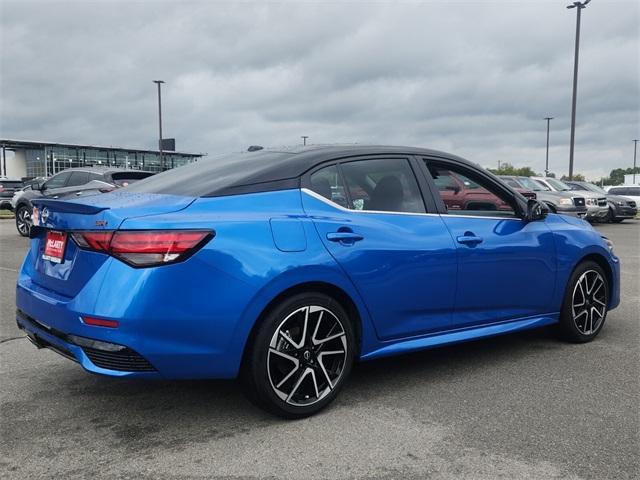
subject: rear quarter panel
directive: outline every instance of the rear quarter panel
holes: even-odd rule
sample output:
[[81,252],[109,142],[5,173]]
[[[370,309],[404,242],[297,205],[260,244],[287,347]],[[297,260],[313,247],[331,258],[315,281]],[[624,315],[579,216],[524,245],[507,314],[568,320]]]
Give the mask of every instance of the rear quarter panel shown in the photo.
[[[148,331],[149,335],[164,339],[163,325],[181,322],[179,330],[172,327],[174,348],[202,352],[202,364],[194,373],[194,377],[234,377],[237,373],[246,341],[257,319],[268,304],[283,291],[300,284],[310,282],[327,282],[340,288],[352,298],[364,322],[367,312],[352,286],[319,240],[313,224],[302,212],[300,190],[283,191],[211,198],[199,198],[182,212],[126,219],[120,229],[153,229],[160,228],[193,229],[211,228],[216,236],[193,256],[184,262],[159,268],[138,270],[137,275],[126,274],[132,269],[118,261],[113,261],[109,278],[120,278],[120,282],[104,283],[95,313],[106,317],[142,319],[145,324],[156,325],[156,331]],[[152,296],[134,301],[126,299],[118,304],[111,300],[123,295],[144,295],[144,291],[153,292]],[[274,231],[279,235],[292,232],[297,238],[274,240]],[[165,368],[179,376],[179,366],[167,363]],[[217,365],[210,361],[212,355],[222,363]],[[283,243],[296,247],[283,249]],[[296,226],[282,229],[289,223]],[[362,343],[374,341],[367,337]],[[280,225],[273,231],[272,224]],[[129,305],[135,305],[134,312]]]

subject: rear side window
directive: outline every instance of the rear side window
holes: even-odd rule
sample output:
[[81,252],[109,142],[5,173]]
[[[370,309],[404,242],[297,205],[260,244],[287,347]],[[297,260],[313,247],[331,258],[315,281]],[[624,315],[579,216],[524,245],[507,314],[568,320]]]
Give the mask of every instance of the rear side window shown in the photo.
[[347,200],[343,182],[336,165],[332,165],[321,169],[317,171],[310,176],[311,189],[316,193],[333,202],[343,207],[347,207]]
[[609,189],[608,193],[619,195],[620,195],[631,194],[629,193],[628,193],[626,188],[622,187],[617,187],[619,188],[614,187]]
[[356,161],[340,164],[348,190],[351,203],[349,207],[356,210],[371,211],[415,213],[426,213],[425,206],[414,174],[407,159],[375,159]]
[[115,172],[111,174],[111,178],[114,184],[121,187],[124,187],[129,185],[140,180],[150,177],[153,174],[150,172],[126,171],[128,172]]
[[85,184],[89,182],[89,173],[80,171],[73,171],[66,185],[67,186],[80,186]]

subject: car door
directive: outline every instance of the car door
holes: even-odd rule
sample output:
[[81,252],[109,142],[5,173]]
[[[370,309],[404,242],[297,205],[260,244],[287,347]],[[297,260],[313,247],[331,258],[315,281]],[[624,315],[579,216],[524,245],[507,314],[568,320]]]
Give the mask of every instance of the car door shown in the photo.
[[544,221],[524,221],[521,216],[521,208],[510,190],[478,169],[460,162],[425,158],[423,162],[428,180],[437,186],[438,176],[454,176],[478,185],[484,189],[486,195],[494,197],[491,203],[506,205],[498,210],[478,209],[482,203],[471,206],[476,210],[464,209],[449,209],[445,196],[440,196],[437,188],[432,189],[442,213],[441,217],[455,241],[458,262],[457,292],[453,322],[456,329],[548,313],[554,309],[550,304],[555,290],[555,247],[553,234]]
[[[303,190],[303,208],[312,219],[323,244],[354,284],[367,306],[379,338],[386,339],[407,337],[450,328],[455,295],[456,271],[455,245],[442,219],[436,214],[428,214],[421,191],[412,166],[414,160],[406,157],[375,157],[341,162],[319,168],[308,175]],[[429,197],[429,204],[433,208],[433,199]]]

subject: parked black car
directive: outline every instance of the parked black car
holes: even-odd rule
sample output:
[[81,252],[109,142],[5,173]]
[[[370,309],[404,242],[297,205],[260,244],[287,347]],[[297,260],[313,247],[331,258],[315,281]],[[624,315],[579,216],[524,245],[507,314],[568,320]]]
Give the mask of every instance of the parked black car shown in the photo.
[[601,188],[589,182],[577,181],[566,181],[564,182],[578,190],[585,190],[594,192],[600,194],[605,195],[608,203],[609,209],[607,216],[602,220],[604,221],[618,223],[622,222],[625,219],[630,219],[635,218],[637,211],[637,207],[636,203],[633,199],[623,196],[607,192]]
[[0,179],[0,209],[12,209],[11,203],[11,199],[16,191],[24,187],[22,180],[18,180]]
[[31,226],[31,218],[32,208],[31,199],[43,197],[57,199],[74,198],[108,192],[153,175],[152,172],[104,167],[83,167],[67,169],[54,175],[44,182],[33,185],[31,189],[26,190],[16,203],[15,208],[16,227],[20,235],[28,237]]

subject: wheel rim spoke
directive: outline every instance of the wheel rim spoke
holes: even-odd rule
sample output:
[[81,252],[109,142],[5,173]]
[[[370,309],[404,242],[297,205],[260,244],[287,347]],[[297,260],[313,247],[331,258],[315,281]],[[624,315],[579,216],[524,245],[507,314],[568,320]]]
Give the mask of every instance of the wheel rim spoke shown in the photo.
[[588,270],[580,276],[573,290],[572,307],[573,322],[578,331],[585,335],[590,335],[597,331],[601,326],[606,314],[607,296],[606,284],[604,279],[600,273],[594,270]]
[[300,308],[289,314],[280,324],[273,335],[268,349],[267,366],[268,377],[275,394],[285,402],[295,406],[308,406],[320,401],[333,390],[341,378],[346,363],[348,348],[344,327],[338,317],[327,308],[314,305],[309,305]]

